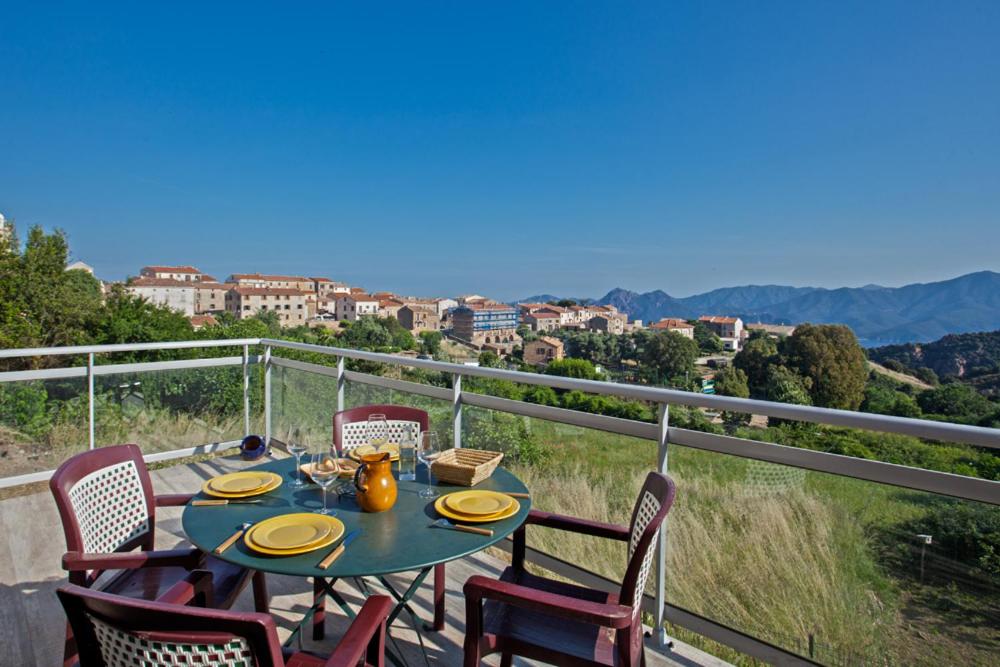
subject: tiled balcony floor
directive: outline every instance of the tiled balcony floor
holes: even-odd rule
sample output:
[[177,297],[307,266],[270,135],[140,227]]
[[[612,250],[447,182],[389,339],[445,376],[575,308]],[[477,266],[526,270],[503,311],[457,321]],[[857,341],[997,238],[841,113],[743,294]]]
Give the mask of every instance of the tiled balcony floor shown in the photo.
[[[50,494],[46,491],[0,500],[0,603],[0,665],[49,667],[61,664],[64,616],[53,591],[66,580],[59,561],[66,547],[58,514]],[[423,633],[429,661],[433,665],[460,665],[462,640],[464,633],[464,605],[460,587],[471,574],[498,575],[505,564],[493,556],[483,553],[448,564],[447,630],[440,633]],[[158,493],[184,493],[199,489],[205,478],[247,466],[236,457],[230,456],[192,464],[173,466],[153,471],[154,490]],[[309,582],[298,578],[268,575],[271,605],[283,641],[312,602]],[[647,657],[649,665],[724,665],[721,661],[691,647],[679,644],[668,656],[648,648]],[[157,512],[157,547],[165,549],[185,542],[180,523],[181,508],[160,508]],[[404,613],[394,624],[391,635],[410,666],[425,664],[415,634]],[[331,601],[327,617],[328,645],[333,645],[347,623]],[[430,577],[415,598],[415,606],[425,618],[430,619]],[[363,600],[353,587],[342,581],[337,587],[356,609]],[[236,609],[252,611],[252,598],[248,587],[237,603]],[[307,639],[305,647],[322,651],[324,646]],[[394,578],[404,589],[408,575],[398,575]],[[488,664],[497,664],[496,658],[489,658]]]

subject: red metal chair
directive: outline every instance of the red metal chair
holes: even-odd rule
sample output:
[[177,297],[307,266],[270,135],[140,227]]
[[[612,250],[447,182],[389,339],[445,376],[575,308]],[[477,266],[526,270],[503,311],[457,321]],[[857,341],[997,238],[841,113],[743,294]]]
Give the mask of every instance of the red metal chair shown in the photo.
[[[633,512],[629,528],[531,510],[525,524],[515,534],[512,566],[506,569],[499,580],[477,575],[470,578],[464,586],[467,623],[464,650],[466,667],[477,666],[485,655],[502,653],[501,664],[509,667],[513,654],[559,665],[617,665],[628,667],[644,664],[641,616],[642,596],[651,567],[657,538],[675,495],[675,485],[668,476],[651,472],[646,479]],[[628,565],[619,593],[609,593],[532,575],[525,570],[525,526],[531,524],[628,542]]]
[[[406,425],[417,426],[421,434],[429,429],[429,418],[426,411],[411,407],[388,404],[374,404],[336,412],[333,418],[333,444],[338,453],[343,453],[366,443],[366,427],[369,416],[376,414],[385,414],[387,423],[390,441],[399,442]],[[445,564],[434,566],[434,618],[431,629],[438,632],[444,628],[445,603]],[[322,639],[322,621],[325,607],[321,607],[315,618],[313,638]],[[318,581],[313,583],[316,603],[322,605],[324,593],[322,583]]]
[[[154,496],[151,479],[139,448],[131,444],[90,450],[72,457],[58,468],[49,483],[60,514],[67,545],[61,564],[69,573],[69,583],[132,598],[155,600],[166,594],[194,569],[212,572],[212,587],[209,604],[221,608],[230,608],[252,575],[256,611],[268,612],[268,600],[264,575],[209,556],[194,547],[162,551],[154,551],[155,511],[157,507],[185,505],[194,494],[175,494]],[[66,664],[72,664],[76,650],[72,635],[68,630],[65,657]]]
[[343,453],[367,443],[366,434],[367,421],[370,415],[384,414],[387,420],[389,440],[398,443],[402,436],[404,427],[409,425],[418,427],[421,433],[429,429],[429,419],[426,411],[404,406],[382,404],[384,405],[367,405],[335,413],[333,420],[333,444],[338,453]]
[[326,658],[307,652],[293,652],[281,647],[273,619],[267,614],[206,609],[184,605],[208,593],[212,587],[211,574],[199,570],[173,587],[169,603],[129,599],[72,585],[59,588],[57,593],[80,645],[79,667],[105,667],[111,665],[142,665],[150,667],[186,665],[277,667],[353,667],[358,664],[383,666],[386,620],[392,606],[389,596],[373,596],[368,599],[330,656]]

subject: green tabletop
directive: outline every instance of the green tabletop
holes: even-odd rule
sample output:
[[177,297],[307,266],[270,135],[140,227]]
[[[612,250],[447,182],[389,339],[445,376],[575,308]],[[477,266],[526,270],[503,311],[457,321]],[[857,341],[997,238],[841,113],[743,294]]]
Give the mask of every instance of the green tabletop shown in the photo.
[[[322,571],[316,565],[335,545],[297,556],[268,556],[251,551],[241,540],[221,554],[214,554],[213,550],[245,522],[256,522],[283,514],[314,511],[322,505],[322,490],[314,484],[294,489],[289,483],[294,480],[294,458],[281,460],[273,460],[249,469],[272,471],[281,475],[284,481],[279,488],[263,496],[264,503],[220,506],[185,507],[182,519],[183,529],[193,544],[216,557],[249,568],[266,572],[307,577],[320,576],[332,578],[379,575],[421,569],[478,552],[504,539],[523,523],[530,508],[530,499],[519,499],[520,511],[510,518],[487,524],[475,524],[495,531],[492,537],[430,526],[438,517],[433,507],[433,502],[420,498],[417,493],[426,486],[426,468],[418,466],[417,481],[398,481],[398,500],[392,509],[379,513],[362,512],[353,498],[345,497],[338,502],[334,486],[329,495],[329,506],[337,511],[337,516],[345,525],[346,533],[359,528],[361,533],[332,566]],[[498,468],[491,477],[473,488],[508,492],[527,492],[525,485],[509,471]],[[435,483],[440,494],[463,490],[467,487]]]

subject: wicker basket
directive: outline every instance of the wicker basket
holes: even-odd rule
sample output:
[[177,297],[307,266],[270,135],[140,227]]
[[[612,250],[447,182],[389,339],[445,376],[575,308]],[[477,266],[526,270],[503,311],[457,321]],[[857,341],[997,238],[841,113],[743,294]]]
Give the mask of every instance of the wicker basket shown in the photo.
[[440,481],[463,486],[473,486],[490,477],[503,458],[503,453],[483,450],[465,449],[450,449],[442,452],[432,464],[432,472]]

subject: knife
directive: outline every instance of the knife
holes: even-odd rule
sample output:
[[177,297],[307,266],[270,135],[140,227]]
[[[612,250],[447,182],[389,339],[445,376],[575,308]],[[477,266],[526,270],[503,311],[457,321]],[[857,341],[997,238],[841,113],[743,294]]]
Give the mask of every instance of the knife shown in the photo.
[[345,550],[361,533],[360,529],[356,529],[347,534],[347,535],[340,544],[325,557],[318,565],[318,569],[326,569],[332,565],[335,560],[340,557]]
[[190,506],[217,506],[241,504],[250,504],[263,502],[261,499],[233,500],[229,499],[200,499],[191,501]]

